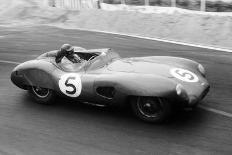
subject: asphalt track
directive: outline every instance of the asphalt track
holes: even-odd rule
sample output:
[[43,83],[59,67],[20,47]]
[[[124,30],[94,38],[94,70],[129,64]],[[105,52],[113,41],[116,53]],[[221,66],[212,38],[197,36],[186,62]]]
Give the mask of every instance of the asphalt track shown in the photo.
[[108,108],[96,107],[72,102],[61,99],[55,106],[44,106],[36,104],[27,94],[27,92],[16,87],[11,83],[9,78],[11,71],[15,66],[14,62],[21,62],[32,59],[44,52],[58,48],[62,43],[68,43],[88,48],[101,48],[108,47],[112,48],[116,51],[123,57],[161,55],[166,55],[179,56],[195,60],[203,64],[207,71],[207,76],[211,85],[211,90],[207,97],[202,101],[202,105],[230,113],[232,113],[232,71],[231,67],[232,63],[232,54],[213,50],[178,45],[122,36],[92,32],[73,30],[67,30],[51,27],[40,26],[42,27],[8,28],[0,26],[0,70],[0,154],[50,154],[102,154],[184,154],[232,154],[232,118],[215,113],[210,112],[199,108],[194,111],[181,111],[177,114],[168,122],[164,124],[147,124],[136,119],[131,112],[126,109],[112,107]]

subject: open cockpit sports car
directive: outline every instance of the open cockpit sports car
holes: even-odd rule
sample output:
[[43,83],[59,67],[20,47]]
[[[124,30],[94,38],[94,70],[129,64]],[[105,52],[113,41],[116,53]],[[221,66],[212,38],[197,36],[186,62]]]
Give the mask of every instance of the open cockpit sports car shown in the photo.
[[135,115],[142,120],[149,122],[159,122],[165,120],[170,114],[174,106],[179,105],[183,105],[187,107],[194,107],[202,100],[209,90],[209,84],[205,77],[205,70],[202,65],[194,61],[184,58],[164,56],[137,57],[129,58],[122,58],[115,52],[110,49],[93,49],[89,50],[80,50],[75,52],[84,60],[80,63],[72,63],[67,59],[64,58],[61,63],[57,64],[54,57],[46,57],[44,54],[35,59],[23,63],[19,65],[12,71],[11,78],[12,82],[18,87],[29,91],[36,101],[43,104],[50,104],[55,102],[56,95],[65,96],[77,101],[81,101],[103,105],[124,104],[130,104]]

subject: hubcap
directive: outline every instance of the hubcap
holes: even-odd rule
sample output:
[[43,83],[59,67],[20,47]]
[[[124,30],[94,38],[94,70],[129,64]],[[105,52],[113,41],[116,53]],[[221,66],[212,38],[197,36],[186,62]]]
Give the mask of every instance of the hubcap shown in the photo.
[[32,89],[35,95],[41,98],[46,98],[49,94],[49,89],[45,88],[37,87],[32,87]]
[[144,115],[148,117],[156,117],[160,115],[160,114],[163,110],[163,103],[161,99],[157,98],[139,98],[137,102],[137,106],[138,106],[140,112]]

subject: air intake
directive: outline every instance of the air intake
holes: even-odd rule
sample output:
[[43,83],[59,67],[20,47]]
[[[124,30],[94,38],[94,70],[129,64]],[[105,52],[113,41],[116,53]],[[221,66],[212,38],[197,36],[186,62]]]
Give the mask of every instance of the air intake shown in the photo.
[[97,94],[103,97],[108,99],[112,99],[115,93],[115,91],[114,87],[98,87],[96,90]]

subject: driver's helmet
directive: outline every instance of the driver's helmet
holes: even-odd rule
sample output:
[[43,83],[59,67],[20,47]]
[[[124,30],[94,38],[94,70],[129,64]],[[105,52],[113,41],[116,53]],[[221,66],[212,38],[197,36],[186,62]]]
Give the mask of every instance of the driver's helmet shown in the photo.
[[72,54],[74,51],[74,47],[72,45],[68,44],[63,44],[60,49],[62,51],[63,51],[68,54]]

